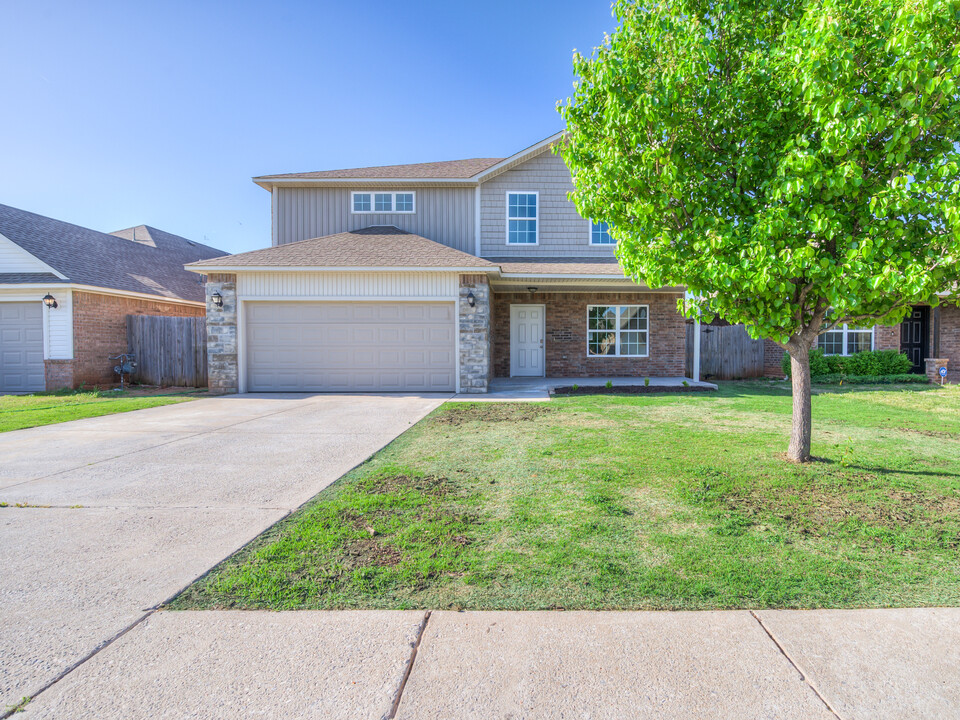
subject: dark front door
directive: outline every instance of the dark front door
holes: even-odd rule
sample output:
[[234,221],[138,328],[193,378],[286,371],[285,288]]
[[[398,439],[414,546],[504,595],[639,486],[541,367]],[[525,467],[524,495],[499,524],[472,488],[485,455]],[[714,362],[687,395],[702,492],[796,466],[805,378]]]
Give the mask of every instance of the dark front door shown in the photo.
[[913,364],[913,373],[925,373],[924,359],[929,356],[929,319],[930,307],[918,306],[911,309],[901,325],[901,351],[909,357]]

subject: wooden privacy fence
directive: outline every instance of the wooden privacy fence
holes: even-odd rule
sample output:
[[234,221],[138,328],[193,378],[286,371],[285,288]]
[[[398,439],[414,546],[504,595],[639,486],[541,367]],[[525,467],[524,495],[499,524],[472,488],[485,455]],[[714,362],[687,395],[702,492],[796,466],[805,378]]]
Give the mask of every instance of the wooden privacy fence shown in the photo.
[[129,351],[134,354],[137,368],[131,379],[142,384],[164,386],[207,387],[206,324],[205,317],[178,317],[143,315],[127,315],[127,331]]
[[[764,376],[764,340],[752,340],[742,325],[716,326],[700,325],[700,356],[701,380],[717,379],[724,380],[758,377]],[[686,365],[688,375],[692,375],[695,325],[689,322],[686,326]]]

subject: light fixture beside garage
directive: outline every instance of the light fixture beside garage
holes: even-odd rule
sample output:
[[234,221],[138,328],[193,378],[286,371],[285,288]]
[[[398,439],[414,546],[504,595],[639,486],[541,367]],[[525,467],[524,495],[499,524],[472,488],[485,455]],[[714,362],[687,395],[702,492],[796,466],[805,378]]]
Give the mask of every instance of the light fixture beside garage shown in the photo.
[[476,303],[476,299],[473,293],[471,292],[470,291],[466,297],[467,302],[470,307],[475,307]]
[[43,302],[48,309],[55,309],[59,306],[56,300],[51,294],[47,293],[42,299]]
[[211,296],[211,300],[214,306],[218,308],[223,308],[223,300],[222,296],[219,292],[215,291]]
[[529,286],[531,287],[527,287],[527,289],[530,293],[532,295],[536,293],[538,289],[537,287]]

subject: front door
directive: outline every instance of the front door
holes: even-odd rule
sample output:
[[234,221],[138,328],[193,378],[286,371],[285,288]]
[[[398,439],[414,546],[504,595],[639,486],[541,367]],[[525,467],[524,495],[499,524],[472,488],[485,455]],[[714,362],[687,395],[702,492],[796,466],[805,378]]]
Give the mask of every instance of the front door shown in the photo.
[[510,305],[510,354],[511,376],[544,376],[544,320],[545,310],[543,305]]
[[924,359],[929,356],[929,307],[919,306],[910,310],[901,325],[901,341],[900,350],[909,357],[913,365],[912,372],[923,374],[925,370]]

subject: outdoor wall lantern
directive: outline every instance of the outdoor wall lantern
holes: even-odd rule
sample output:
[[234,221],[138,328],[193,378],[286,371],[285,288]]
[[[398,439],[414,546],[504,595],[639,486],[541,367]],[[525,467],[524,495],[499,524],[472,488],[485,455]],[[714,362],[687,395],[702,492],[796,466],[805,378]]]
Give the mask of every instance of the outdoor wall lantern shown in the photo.
[[531,294],[532,295],[536,293],[538,288],[536,287],[530,286],[532,287],[528,287],[527,289]]
[[47,308],[51,309],[55,309],[59,306],[56,300],[52,295],[48,293],[41,299]]
[[476,298],[472,292],[471,293],[470,291],[466,297],[467,302],[470,307],[475,307],[476,302]]
[[218,308],[223,308],[223,299],[220,293],[215,291],[211,296],[211,299],[214,305]]

